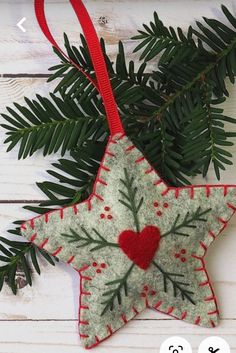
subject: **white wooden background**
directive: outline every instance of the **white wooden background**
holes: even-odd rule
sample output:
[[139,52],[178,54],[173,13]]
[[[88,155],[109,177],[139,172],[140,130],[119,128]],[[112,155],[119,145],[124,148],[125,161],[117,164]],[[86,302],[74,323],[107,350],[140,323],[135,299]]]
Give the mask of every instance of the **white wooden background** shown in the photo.
[[[0,353],[53,353],[58,352],[67,353],[82,352],[77,329],[78,295],[79,296],[77,275],[73,269],[61,264],[54,268],[42,262],[42,276],[34,275],[34,284],[32,288],[24,287],[15,298],[6,286],[0,296]],[[202,339],[210,335],[218,335],[225,338],[231,346],[231,352],[236,353],[236,236],[236,218],[234,218],[226,232],[210,249],[207,259],[208,268],[218,297],[222,320],[218,328],[208,330],[186,324],[148,310],[95,350],[101,353],[156,353],[164,339],[170,336],[179,335],[186,338],[192,345],[195,353]],[[12,101],[21,102],[24,96],[32,97],[36,92],[47,93],[51,87],[46,82],[47,67],[57,63],[49,45],[39,30],[34,17],[32,0],[0,0],[0,112],[4,111],[6,105],[10,105]],[[106,40],[111,56],[115,54],[117,41],[121,38],[126,44],[126,52],[132,52],[133,45],[129,39],[142,22],[146,22],[151,19],[153,11],[157,10],[161,18],[169,25],[186,28],[195,19],[199,19],[202,15],[222,18],[219,8],[221,1],[236,13],[235,1],[203,0],[105,0],[87,0],[86,3],[98,31]],[[43,199],[43,196],[35,186],[35,181],[42,181],[48,177],[45,171],[57,157],[41,158],[40,153],[24,161],[17,161],[16,151],[6,154],[3,144],[4,131],[0,129],[0,213],[1,235],[5,235],[12,221],[31,216],[21,209],[22,204]],[[53,32],[61,44],[64,30],[77,45],[80,29],[67,0],[47,0],[47,12]],[[232,116],[236,116],[236,87],[229,86],[231,97],[225,105],[225,113]],[[236,164],[223,174],[222,182],[236,183]],[[21,32],[15,25],[23,16],[28,19],[25,23],[26,33]],[[99,23],[99,16],[106,16],[108,22],[105,26]],[[214,178],[210,176],[207,182],[215,182]]]

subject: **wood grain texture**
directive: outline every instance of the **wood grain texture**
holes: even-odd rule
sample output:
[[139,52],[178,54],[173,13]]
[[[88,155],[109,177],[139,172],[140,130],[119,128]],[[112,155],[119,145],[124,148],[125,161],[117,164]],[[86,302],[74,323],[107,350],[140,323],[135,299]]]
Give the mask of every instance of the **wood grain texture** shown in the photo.
[[[167,25],[180,26],[185,29],[192,23],[194,19],[199,19],[203,16],[212,16],[218,18],[223,18],[219,10],[222,0],[196,0],[198,1],[176,0],[161,1],[155,0],[133,0],[129,1],[125,0],[87,0],[86,4],[93,20],[99,35],[105,39],[108,45],[108,51],[113,58],[117,48],[117,44],[120,39],[126,44],[126,52],[131,53],[134,47],[134,43],[130,41],[130,37],[134,35],[143,22],[147,22],[151,20],[153,15],[153,11],[158,11],[159,16],[164,20]],[[36,22],[33,10],[33,1],[10,1],[1,1],[0,6],[1,20],[0,43],[0,73],[4,74],[35,73],[48,73],[48,68],[57,62],[47,41],[41,32]],[[46,1],[46,10],[47,16],[53,35],[60,45],[64,45],[62,37],[63,31],[67,33],[72,43],[78,45],[80,29],[75,15],[67,0],[61,1]],[[26,33],[21,32],[16,24],[22,17],[26,17],[27,20],[24,25],[27,31]],[[233,0],[225,0],[224,3],[232,10],[234,2]],[[104,15],[108,21],[106,25],[100,24],[99,18]]]
[[[63,352],[70,353],[81,353],[85,351],[81,346],[79,338],[77,334],[77,321],[46,321],[22,322],[16,321],[14,322],[0,322],[0,353],[40,353],[45,352],[50,353]],[[155,320],[144,320],[140,321],[134,320],[127,325],[125,329],[121,330],[108,340],[102,343],[102,346],[96,348],[95,352],[102,353],[142,353],[159,353],[159,349],[162,342],[170,336],[180,335],[188,340],[192,345],[194,353],[196,353],[199,345],[203,339],[212,334],[212,329],[204,330],[199,327],[197,335],[194,327],[180,322],[177,330],[173,325],[174,321],[170,320],[157,321]],[[227,340],[231,347],[231,353],[236,353],[235,340],[236,322],[233,320],[223,320],[220,328],[214,330],[215,334]]]
[[[5,287],[0,296],[0,353],[50,353],[61,352],[72,353],[85,351],[81,348],[77,327],[78,297],[79,293],[78,275],[72,268],[61,263],[54,268],[41,261],[42,275],[34,274],[34,284],[32,288],[28,286],[21,290],[17,296],[12,295],[9,288]],[[203,329],[170,319],[164,315],[148,310],[95,350],[99,353],[157,353],[163,340],[170,336],[179,335],[185,337],[192,345],[195,353],[200,342],[209,335],[219,335],[226,339],[231,346],[231,352],[236,353],[236,307],[235,303],[236,285],[236,258],[235,254],[236,242],[236,218],[234,218],[228,229],[210,249],[207,258],[208,269],[214,283],[214,287],[218,297],[222,320],[220,326],[213,330]],[[48,75],[48,67],[58,62],[49,45],[39,30],[33,14],[33,2],[26,0],[5,0],[0,3],[1,22],[0,41],[0,74],[7,77],[0,78],[0,112],[5,111],[5,107],[15,101],[21,104],[24,96],[33,97],[35,93],[47,94],[53,88],[53,84],[48,85],[45,78],[34,75]],[[203,15],[222,18],[219,9],[222,0],[205,1],[201,0],[105,0],[87,0],[86,2],[100,36],[105,37],[110,55],[114,58],[119,38],[125,42],[128,57],[138,58],[131,54],[134,46],[129,39],[141,25],[151,19],[153,11],[157,10],[159,15],[167,24],[184,28]],[[0,213],[1,235],[5,235],[12,221],[31,217],[30,213],[21,209],[24,203],[44,198],[35,185],[35,181],[42,181],[49,178],[46,171],[59,155],[43,158],[39,153],[24,161],[17,161],[17,149],[7,154],[3,145],[5,131],[0,128]],[[67,32],[71,40],[78,45],[80,29],[67,0],[47,0],[47,14],[53,33],[61,44],[63,31]],[[236,117],[236,86],[229,86],[231,98],[224,104],[225,114]],[[236,183],[235,164],[222,175],[222,183]],[[15,24],[24,16],[28,18],[25,24],[27,32],[21,33]],[[234,0],[223,1],[231,9],[235,9]],[[100,16],[106,16],[107,25],[102,25],[99,20]],[[214,183],[215,179],[212,171],[208,177],[208,183]],[[203,183],[199,177],[195,182]],[[230,152],[236,153],[235,146]],[[0,123],[4,122],[0,117]]]

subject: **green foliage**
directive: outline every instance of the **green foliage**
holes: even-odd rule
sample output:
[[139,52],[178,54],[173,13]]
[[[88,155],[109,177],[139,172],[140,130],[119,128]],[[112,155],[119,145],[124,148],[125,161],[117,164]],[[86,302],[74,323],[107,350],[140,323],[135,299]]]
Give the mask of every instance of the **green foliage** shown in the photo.
[[[233,144],[231,138],[236,136],[232,128],[236,124],[236,119],[225,116],[221,104],[230,95],[226,86],[227,79],[234,84],[236,73],[236,18],[223,5],[224,22],[204,17],[202,22],[197,21],[195,25],[190,26],[185,35],[181,28],[166,27],[154,12],[154,21],[144,25],[142,30],[132,39],[139,42],[134,52],[140,52],[140,61],[137,65],[132,61],[127,61],[123,44],[119,43],[116,57],[113,63],[107,54],[105,42],[101,38],[101,44],[121,117],[127,134],[145,155],[153,166],[170,185],[181,185],[188,184],[190,179],[199,174],[206,176],[212,164],[219,180],[222,172],[232,161],[232,155],[228,150]],[[63,156],[67,150],[70,155],[53,164],[53,169],[48,172],[55,180],[37,184],[48,199],[36,207],[31,206],[25,207],[39,214],[43,214],[49,210],[63,206],[72,205],[87,198],[91,192],[95,178],[109,135],[103,103],[97,89],[83,74],[74,67],[71,61],[63,57],[61,53],[54,49],[60,62],[49,70],[51,74],[49,81],[55,81],[56,89],[48,98],[37,95],[33,100],[25,99],[25,105],[14,104],[14,108],[7,108],[7,113],[1,115],[7,121],[2,125],[7,131],[8,151],[19,145],[19,158],[25,158],[32,155],[39,150],[43,150],[44,155],[58,152]],[[80,47],[72,46],[65,34],[65,46],[68,57],[78,64],[94,81],[96,78],[86,42],[82,35]],[[21,221],[16,221],[16,229],[9,231],[14,234],[18,234]],[[151,60],[156,70],[149,72],[147,63]],[[232,124],[228,132],[225,123]],[[14,263],[22,261],[18,256]]]
[[[53,72],[48,80],[50,82],[60,77],[60,81],[55,88],[54,93],[60,92],[63,88],[70,89],[69,94],[72,98],[79,97],[82,93],[86,99],[93,94],[98,94],[95,89],[95,88],[85,75],[84,75],[76,68],[70,63],[68,59],[63,56],[57,48],[52,48],[61,61],[61,63],[57,65],[50,68],[49,71]],[[75,47],[70,45],[68,38],[66,34],[64,34],[64,41],[66,50],[69,57],[78,65],[90,76],[92,80],[95,80],[94,70],[90,56],[88,50],[87,44],[83,35],[80,36],[82,45],[78,49]],[[63,74],[63,80],[61,78]]]
[[[153,130],[160,129],[162,136],[162,141],[166,139],[168,151],[166,160],[159,157],[159,162],[163,175],[167,175],[175,185],[180,181],[186,183],[185,176],[193,176],[201,172],[205,177],[212,162],[217,178],[220,179],[220,170],[224,170],[226,164],[230,164],[232,155],[227,151],[227,147],[233,144],[228,138],[235,137],[235,133],[226,132],[224,126],[225,122],[236,124],[236,119],[225,117],[222,110],[213,106],[223,102],[228,93],[225,83],[227,76],[234,84],[236,71],[236,30],[235,19],[223,5],[222,10],[230,24],[228,26],[214,19],[203,18],[206,25],[196,21],[199,30],[189,27],[186,37],[179,28],[176,32],[173,28],[166,28],[155,13],[154,20],[149,26],[144,25],[144,31],[139,31],[139,35],[134,38],[142,41],[134,51],[142,51],[141,60],[147,61],[151,58],[156,58],[157,52],[160,56],[158,63],[158,70],[154,72],[151,78],[162,96],[166,95],[165,103],[160,105],[152,116],[163,121],[163,126],[156,125]],[[160,145],[160,134],[156,137],[153,131],[150,136],[154,136],[149,147],[153,152],[162,153],[165,147]],[[175,173],[180,171],[181,176]]]
[[155,58],[158,54],[163,53],[159,61],[159,65],[164,64],[167,62],[174,64],[180,62],[189,58],[193,59],[198,53],[198,49],[196,44],[193,38],[193,31],[191,25],[189,28],[186,37],[181,28],[178,28],[177,31],[172,27],[167,28],[159,18],[157,13],[154,11],[154,22],[151,21],[149,26],[143,23],[144,31],[139,29],[139,35],[134,36],[132,39],[141,41],[139,45],[135,48],[134,53],[142,50],[142,54],[140,56],[140,60],[150,61]]
[[37,95],[37,100],[31,101],[25,98],[26,106],[22,106],[16,103],[14,105],[16,109],[7,108],[9,114],[1,114],[10,125],[3,124],[2,126],[8,130],[7,135],[9,135],[4,143],[9,143],[8,152],[18,143],[20,144],[19,154],[18,155],[19,159],[24,158],[31,155],[38,150],[43,148],[43,154],[45,155],[57,152],[61,147],[61,154],[64,155],[67,150],[70,150],[76,146],[80,146],[94,135],[99,139],[106,131],[105,117],[100,115],[95,108],[89,109],[89,106],[85,104],[80,107],[71,99],[68,96],[63,99],[50,93],[51,101],[47,98]]
[[167,129],[166,124],[163,120],[159,119],[155,121],[151,121],[145,132],[139,136],[134,139],[135,143],[146,156],[152,165],[169,184],[177,185],[182,183],[187,184],[189,183],[186,176],[193,176],[196,174],[195,171],[191,171],[191,161],[186,163],[181,156],[180,143],[183,138],[181,135],[174,136],[173,132]]
[[40,269],[38,259],[39,255],[52,265],[54,265],[55,261],[53,257],[43,250],[38,248],[32,244],[27,242],[14,241],[10,240],[0,237],[0,261],[4,264],[0,268],[0,292],[2,289],[3,285],[6,280],[15,295],[17,292],[17,287],[16,280],[17,270],[20,268],[24,272],[27,283],[31,286],[32,284],[32,272],[29,264],[30,263],[38,274],[40,274]]
[[[159,98],[155,91],[147,86],[147,93],[144,89],[147,85],[150,73],[145,72],[146,64],[143,62],[135,72],[135,66],[133,60],[127,64],[125,56],[123,43],[119,42],[117,55],[115,63],[112,62],[106,52],[105,42],[102,38],[100,42],[105,59],[115,97],[118,105],[121,111],[126,114],[130,114],[132,111],[136,111],[142,103],[142,112],[145,106],[147,110],[151,109],[147,103],[151,103],[154,98],[158,100]],[[104,109],[98,91],[91,83],[81,72],[74,68],[68,60],[61,56],[57,49],[53,49],[61,60],[61,64],[55,66],[49,69],[53,72],[48,81],[52,81],[58,78],[63,74],[64,76],[56,87],[54,92],[62,92],[80,104],[85,101],[94,104],[103,115]],[[80,65],[91,78],[95,80],[94,68],[93,68],[85,38],[81,34],[81,46],[78,48],[71,46],[66,35],[64,35],[67,54],[76,64]],[[152,91],[153,97],[148,94],[148,91]]]
[[220,180],[220,170],[225,170],[225,165],[232,165],[231,159],[233,156],[228,150],[229,147],[233,146],[233,142],[228,140],[228,137],[235,136],[235,132],[227,132],[224,127],[225,121],[229,124],[235,124],[235,119],[224,115],[222,108],[217,107],[218,104],[224,102],[225,98],[212,99],[211,93],[206,85],[206,90],[204,99],[205,101],[205,106],[198,109],[199,114],[195,115],[194,119],[190,120],[188,126],[185,127],[183,133],[185,136],[186,141],[183,150],[183,157],[185,161],[190,161],[195,158],[194,170],[200,169],[204,177],[206,176],[211,162],[213,164],[216,177]]
[[98,142],[88,141],[78,149],[73,150],[70,154],[71,158],[69,159],[59,159],[58,163],[53,163],[54,170],[48,170],[48,174],[55,178],[55,181],[46,181],[41,183],[37,183],[37,185],[42,192],[46,195],[48,199],[40,203],[39,207],[29,206],[25,208],[39,214],[43,214],[48,211],[59,206],[63,207],[72,205],[76,203],[84,201],[92,192],[94,183],[97,173],[106,145],[106,139],[103,142],[99,141]]

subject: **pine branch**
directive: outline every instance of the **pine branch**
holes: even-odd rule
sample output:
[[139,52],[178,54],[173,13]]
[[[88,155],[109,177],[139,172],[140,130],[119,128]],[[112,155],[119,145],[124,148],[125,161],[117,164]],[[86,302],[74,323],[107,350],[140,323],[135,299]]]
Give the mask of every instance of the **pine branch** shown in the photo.
[[[173,290],[173,294],[175,298],[180,294],[182,300],[186,300],[185,299],[194,305],[195,305],[195,302],[193,298],[194,292],[191,291],[183,287],[189,287],[191,283],[181,282],[184,277],[184,275],[182,274],[165,272],[157,263],[153,261],[153,265],[159,270],[163,276],[163,280],[164,292],[167,293],[168,291],[168,281],[171,285]],[[176,279],[176,278],[180,278],[181,280]]]
[[[217,178],[220,179],[220,169],[225,170],[225,164],[233,163],[227,157],[231,158],[231,154],[220,146],[232,146],[232,142],[228,141],[228,137],[234,137],[235,133],[225,133],[224,127],[219,120],[223,121],[227,121],[221,113],[217,112],[218,118],[218,122],[214,121],[215,111],[206,101],[204,91],[204,85],[212,86],[210,98],[213,103],[213,96],[221,97],[223,94],[228,95],[225,83],[227,74],[233,84],[235,80],[236,68],[235,62],[236,40],[236,31],[214,19],[208,19],[204,18],[204,21],[212,28],[208,29],[197,21],[197,25],[204,33],[204,35],[190,27],[188,37],[181,36],[185,43],[193,38],[193,33],[198,41],[197,44],[198,53],[188,57],[186,53],[186,61],[183,57],[180,61],[174,61],[175,55],[173,60],[162,61],[162,56],[165,57],[165,53],[162,54],[159,63],[159,71],[154,72],[152,77],[157,86],[166,94],[165,102],[158,107],[152,114],[153,119],[160,119],[166,122],[177,137],[181,137],[173,131],[181,131],[186,127],[190,133],[185,140],[186,144],[178,147],[177,150],[181,154],[182,146],[186,155],[185,162],[192,164],[190,174],[194,175],[202,171],[203,177],[207,173],[210,163],[213,162],[214,167]],[[191,124],[191,118],[187,121],[183,113],[189,99],[189,93],[194,94],[198,102],[194,109],[201,111],[210,118],[207,127],[209,133],[203,134]],[[178,37],[176,33],[166,28],[154,30],[155,25],[153,22],[151,26],[146,28],[146,36],[152,40],[154,33],[158,37],[157,33],[168,37],[171,33],[175,33],[175,37]],[[177,169],[177,162],[176,166],[167,172],[176,185],[179,181],[182,182],[181,178],[176,178],[174,174]],[[223,5],[222,9],[229,21],[235,25],[235,19]],[[196,138],[196,146],[191,144],[191,132]],[[221,46],[215,37],[216,33],[221,42]],[[209,44],[212,44],[211,50],[216,49],[213,53],[209,48]],[[235,123],[235,119],[229,119],[231,123]],[[155,45],[150,51],[155,49]],[[176,152],[176,147],[172,149]],[[183,170],[190,169],[184,167]],[[217,42],[219,46],[215,47]],[[203,146],[207,146],[206,150]]]
[[[82,64],[81,62],[76,56],[73,51],[73,50],[70,45],[67,35],[64,32],[64,37],[65,47],[71,60],[69,62],[68,60],[56,47],[52,47],[54,51],[62,61],[62,63],[69,64],[68,66],[73,66],[74,70],[70,71],[73,72],[73,79],[75,79],[75,75],[79,75],[84,81],[88,81],[98,92],[99,88],[95,78],[88,72],[87,68],[83,68],[85,62],[82,59]],[[53,76],[57,76],[63,74],[66,69],[62,66],[64,65],[59,65],[58,64],[57,69],[59,69],[59,73],[57,72],[58,73]],[[89,56],[88,59],[91,66],[92,64]],[[53,79],[52,74],[49,80],[49,81]],[[86,44],[84,37],[82,37],[82,39],[85,43]]]
[[211,209],[206,209],[208,210],[201,211],[201,207],[200,207],[192,214],[191,215],[188,211],[182,221],[180,219],[180,214],[177,215],[173,224],[170,230],[163,234],[161,237],[165,237],[169,235],[177,235],[187,237],[189,236],[188,232],[185,232],[189,229],[196,229],[197,227],[196,222],[205,222],[208,220],[207,219],[203,217],[205,215],[211,211]]
[[140,226],[138,216],[139,211],[142,206],[143,202],[143,198],[140,198],[138,202],[137,203],[136,197],[138,190],[138,188],[133,186],[134,182],[134,177],[130,177],[126,168],[124,168],[124,176],[125,176],[124,180],[120,179],[121,183],[123,184],[127,191],[125,193],[123,190],[119,190],[120,193],[123,198],[124,199],[119,199],[119,202],[129,209],[132,213],[134,219],[134,223],[136,228],[136,230],[139,234],[140,230]]
[[0,291],[1,291],[5,281],[9,285],[14,295],[17,293],[17,286],[16,281],[17,271],[19,267],[24,272],[27,284],[32,285],[32,277],[30,263],[39,275],[41,273],[39,263],[37,258],[39,254],[49,263],[54,266],[55,264],[54,258],[42,249],[38,248],[31,243],[25,242],[13,241],[0,237],[0,261],[6,264],[0,267]]
[[42,202],[38,207],[30,206],[24,207],[28,210],[35,212],[39,214],[43,214],[53,209],[60,207],[64,207],[76,204],[76,203],[84,201],[92,192],[94,183],[97,173],[106,145],[106,140],[103,142],[97,142],[89,141],[78,149],[71,152],[71,159],[59,159],[58,163],[53,163],[54,170],[48,170],[48,174],[54,177],[55,181],[47,181],[36,184],[46,196],[47,200]]
[[[191,79],[186,79],[186,74],[192,67],[185,68],[185,66],[182,66],[182,71],[186,70],[185,71],[182,76],[179,77],[179,80],[182,80],[182,85],[178,87],[176,91],[168,96],[165,103],[163,104],[156,110],[155,110],[152,115],[154,119],[157,116],[161,116],[167,112],[170,108],[172,106],[182,99],[182,96],[184,99],[185,94],[195,88],[201,82],[203,77],[206,80],[215,82],[215,86],[217,86],[217,90],[213,92],[218,94],[216,96],[222,96],[222,93],[228,95],[226,90],[224,81],[226,77],[226,72],[224,76],[219,76],[219,68],[222,62],[226,60],[227,56],[232,52],[236,50],[236,33],[235,35],[235,41],[224,51],[212,62],[201,68],[196,70],[195,75],[192,74],[188,77]],[[179,70],[179,74],[181,75],[180,66],[176,66],[176,71]],[[233,74],[236,77],[236,68]],[[169,85],[173,83],[169,80]],[[220,82],[221,88],[218,87]],[[155,80],[155,72],[153,77]],[[184,75],[184,81],[184,83],[182,79]],[[160,76],[156,75],[157,79]],[[175,75],[173,73],[173,80]],[[170,73],[169,71],[168,77]]]
[[92,237],[92,233],[91,235],[84,227],[81,227],[82,235],[72,229],[70,229],[71,234],[63,234],[61,235],[67,238],[68,238],[68,242],[71,243],[78,243],[80,244],[75,247],[80,248],[92,246],[91,247],[90,251],[92,252],[97,251],[103,249],[107,247],[113,247],[118,248],[120,244],[109,242],[95,229],[92,230],[95,236],[96,237]]
[[[63,76],[63,78],[55,88],[54,93],[60,92],[60,90],[66,87],[71,88],[70,93],[74,92],[73,93],[79,96],[83,91],[88,93],[88,90],[90,90],[89,94],[98,95],[99,93],[84,74],[76,68],[74,66],[72,62],[65,57],[54,47],[54,51],[58,58],[60,59],[61,63],[57,65],[50,68],[49,71],[54,72],[49,76],[48,82],[52,81]],[[82,67],[85,73],[90,76],[93,81],[95,81],[95,75],[93,65],[89,53],[87,44],[83,35],[80,35],[81,43],[82,44],[78,49],[70,44],[69,40],[66,34],[64,32],[64,43],[66,51],[68,56],[73,62]],[[73,89],[76,87],[76,90]]]
[[[191,93],[187,92],[184,96],[173,102],[167,111],[162,116],[158,117],[159,123],[154,123],[158,126],[149,134],[143,134],[139,139],[151,140],[150,144],[145,146],[145,153],[153,165],[157,165],[162,176],[168,180],[172,185],[187,184],[186,176],[194,176],[202,172],[204,177],[207,173],[210,163],[213,161],[215,168],[218,179],[220,176],[217,166],[224,170],[224,164],[230,164],[232,156],[224,147],[233,145],[229,138],[235,136],[235,133],[225,131],[224,123],[229,122],[235,124],[236,120],[223,115],[223,110],[213,106],[223,103],[225,97],[217,100],[212,99],[213,91],[204,79]],[[171,136],[169,141],[165,138]],[[206,95],[206,87],[209,87]],[[159,155],[158,150],[163,152]],[[177,79],[177,74],[174,75]],[[167,154],[167,159],[164,158]]]
[[[175,185],[190,184],[186,176],[194,176],[195,171],[192,171],[187,163],[184,164],[180,149],[176,144],[175,136],[170,130],[167,125],[167,122],[161,119],[160,121],[150,123],[149,128],[139,136],[134,139],[135,144],[140,148],[151,164],[170,185]],[[181,138],[178,138],[178,145],[179,146],[182,139],[182,135]]]
[[[151,74],[146,71],[146,63],[142,63],[135,71],[135,65],[133,61],[127,63],[126,61],[123,43],[119,41],[117,57],[114,64],[110,59],[107,53],[105,42],[102,38],[100,42],[102,48],[115,98],[120,110],[125,116],[130,115],[146,114],[150,114],[151,104],[161,103],[163,101],[156,89],[151,88],[148,84]],[[57,86],[54,92],[61,92],[80,104],[81,101],[93,101],[103,115],[104,111],[101,99],[94,87],[78,72],[76,72],[72,64],[64,58],[61,58],[61,53],[56,52],[61,60],[61,64],[54,66],[49,70],[55,71],[49,79],[51,81],[57,78],[63,77]],[[71,46],[66,36],[65,44],[67,51],[67,55],[74,61],[80,64],[86,72],[89,72],[90,76],[94,77],[94,70],[85,39],[81,34],[81,46],[78,48]]]
[[232,124],[236,124],[236,119],[228,117],[223,114],[223,109],[216,107],[220,104],[225,101],[225,98],[217,99],[212,99],[213,92],[211,87],[206,82],[202,82],[201,86],[190,94],[188,93],[176,106],[176,111],[172,109],[172,113],[165,115],[165,119],[161,118],[156,121],[150,122],[144,133],[136,137],[134,141],[139,146],[153,166],[156,167],[163,177],[172,185],[182,185],[190,183],[186,177],[192,177],[200,173],[205,177],[208,171],[211,161],[214,164],[217,177],[220,178],[220,174],[218,168],[225,170],[225,165],[232,164],[232,155],[226,148],[234,143],[228,139],[234,137],[236,133],[227,131],[224,126],[226,122]]
[[128,296],[128,289],[127,280],[131,273],[135,265],[133,264],[132,264],[129,269],[122,278],[106,283],[107,286],[112,286],[118,284],[118,286],[114,289],[112,289],[108,291],[103,294],[104,297],[109,297],[107,300],[101,303],[105,305],[101,315],[102,317],[109,309],[113,311],[116,298],[119,305],[123,304],[122,303],[122,288],[124,291],[125,296]]
[[68,98],[63,99],[51,94],[51,101],[47,98],[37,95],[37,100],[33,100],[25,99],[27,107],[14,103],[16,110],[7,108],[9,114],[1,114],[8,124],[2,124],[2,127],[8,130],[8,138],[4,141],[9,145],[7,151],[12,150],[18,142],[20,144],[18,159],[30,156],[38,150],[44,148],[43,154],[45,155],[57,152],[61,147],[61,155],[64,155],[67,150],[81,146],[84,142],[88,140],[95,134],[97,138],[103,136],[106,131],[105,117],[100,114],[92,104],[93,109],[89,113],[92,115],[87,115],[89,103],[83,111],[83,106],[79,106],[72,100]]
[[[216,20],[204,18],[204,20],[211,28],[207,28],[199,22],[197,22],[197,26],[204,32],[204,34],[193,29],[190,31],[195,35],[198,42],[199,55],[189,57],[187,62],[175,63],[175,66],[169,64],[165,65],[159,65],[160,71],[164,70],[162,76],[158,73],[154,73],[153,79],[158,79],[165,80],[169,89],[173,84],[176,90],[172,90],[172,95],[168,99],[168,101],[157,110],[154,112],[157,114],[161,114],[166,111],[166,109],[184,94],[198,84],[203,78],[215,85],[214,92],[218,97],[224,94],[228,95],[224,81],[227,75],[233,84],[236,73],[235,57],[236,45],[236,27],[234,24],[234,30]],[[233,17],[223,5],[222,7],[223,12],[227,13],[227,18]],[[176,79],[180,83],[179,88],[176,84]],[[216,42],[220,43],[222,44],[217,47]],[[209,52],[209,46],[211,50]]]
[[215,173],[218,179],[220,179],[220,169],[225,171],[225,165],[231,165],[233,161],[229,160],[234,156],[224,147],[232,146],[233,144],[228,138],[231,134],[224,130],[224,122],[235,124],[236,120],[223,115],[223,109],[216,107],[220,104],[225,101],[225,98],[214,100],[212,98],[212,87],[205,82],[202,85],[203,89],[202,90],[203,99],[205,106],[201,110],[200,114],[191,121],[190,119],[188,126],[186,126],[183,132],[186,137],[183,149],[183,154],[186,161],[195,158],[195,162],[194,169],[196,170],[200,168],[204,177],[206,176],[211,162],[213,162]]
[[141,40],[141,43],[134,49],[134,53],[143,50],[139,60],[151,61],[154,58],[159,54],[162,53],[159,64],[165,64],[166,62],[174,64],[180,61],[186,60],[186,58],[197,56],[199,51],[193,39],[193,34],[191,25],[189,28],[186,37],[180,27],[175,31],[173,27],[167,28],[159,18],[157,13],[154,11],[154,22],[151,21],[149,26],[143,24],[144,30],[139,30],[139,35],[133,37],[132,40]]

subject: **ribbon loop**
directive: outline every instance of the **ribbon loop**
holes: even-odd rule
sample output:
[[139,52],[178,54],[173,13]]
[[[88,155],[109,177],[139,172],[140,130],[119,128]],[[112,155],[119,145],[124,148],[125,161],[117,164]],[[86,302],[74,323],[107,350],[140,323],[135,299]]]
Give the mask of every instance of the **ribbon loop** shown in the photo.
[[74,10],[81,25],[88,47],[98,83],[98,87],[96,84],[84,70],[70,59],[60,48],[53,37],[50,31],[46,20],[44,8],[44,0],[35,0],[35,11],[38,22],[44,34],[54,47],[55,47],[79,70],[98,88],[101,96],[103,101],[110,130],[112,136],[118,133],[124,133],[124,131],[111,85],[105,61],[104,57],[97,34],[91,19],[82,1],[80,0],[69,0]]

